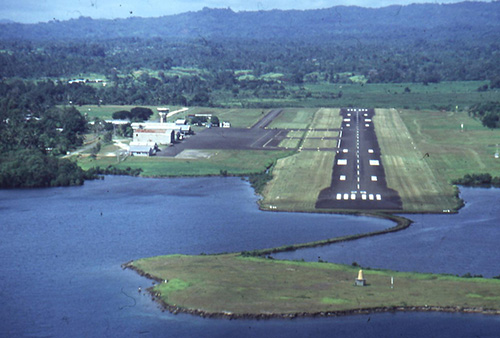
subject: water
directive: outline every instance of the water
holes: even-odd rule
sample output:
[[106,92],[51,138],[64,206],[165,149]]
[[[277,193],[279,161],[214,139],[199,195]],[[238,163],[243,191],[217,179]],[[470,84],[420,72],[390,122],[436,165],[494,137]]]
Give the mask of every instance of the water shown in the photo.
[[466,205],[458,214],[448,215],[406,215],[415,221],[409,229],[386,236],[381,236],[361,239],[356,241],[312,249],[306,249],[294,252],[277,254],[275,258],[286,259],[303,259],[309,261],[316,261],[320,255],[321,259],[338,263],[350,264],[356,262],[364,267],[381,268],[403,271],[411,271],[454,274],[461,275],[468,273],[482,275],[489,278],[500,275],[500,250],[498,250],[498,240],[500,232],[500,189],[483,189],[461,188],[463,198],[466,200]]
[[[191,254],[241,251],[315,240],[353,233],[378,230],[393,225],[385,220],[362,217],[260,212],[256,206],[257,198],[247,183],[235,178],[147,179],[124,177],[107,177],[105,181],[88,182],[82,187],[30,190],[0,191],[0,336],[64,337],[68,336],[89,337],[150,337],[169,336],[176,337],[291,336],[331,336],[333,331],[338,336],[362,337],[368,334],[418,336],[422,333],[441,332],[449,325],[458,328],[449,337],[471,333],[493,336],[500,331],[500,320],[496,317],[453,314],[386,314],[337,318],[256,321],[252,320],[209,320],[187,315],[173,315],[161,312],[150,298],[137,292],[138,286],[147,287],[151,282],[130,271],[121,269],[120,265],[128,260],[163,254],[180,253]],[[489,240],[478,249],[496,251]],[[491,238],[498,237],[498,228],[486,228]],[[474,241],[468,249],[478,246]]]

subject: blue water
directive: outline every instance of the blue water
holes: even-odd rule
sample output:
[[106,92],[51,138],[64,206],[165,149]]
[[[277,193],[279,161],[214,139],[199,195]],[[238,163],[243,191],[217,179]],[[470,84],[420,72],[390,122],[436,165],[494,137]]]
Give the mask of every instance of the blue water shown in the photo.
[[[153,179],[122,177],[108,177],[103,181],[88,182],[82,187],[29,190],[0,191],[0,336],[69,337],[165,337],[212,337],[263,336],[267,337],[338,336],[362,337],[367,335],[386,336],[432,336],[434,332],[451,333],[447,336],[495,336],[500,330],[500,318],[479,315],[404,313],[317,319],[250,321],[209,320],[187,315],[174,315],[162,312],[148,296],[137,292],[137,287],[148,287],[151,282],[130,271],[121,269],[120,265],[128,260],[163,254],[179,253],[190,254],[228,252],[270,247],[380,229],[393,225],[387,221],[362,217],[260,212],[256,206],[257,198],[247,183],[235,178]],[[465,249],[494,252],[495,248],[489,240],[479,243],[474,241]],[[475,231],[488,233],[485,237],[498,238],[499,230],[495,227],[487,228],[485,223]],[[456,255],[465,248],[449,245],[449,255]],[[496,206],[500,195],[496,190],[489,199],[496,198]],[[499,260],[492,256],[488,264],[494,266]],[[406,241],[420,240],[411,236]],[[488,274],[492,269],[478,272]],[[457,329],[445,331],[449,326]],[[364,257],[355,257],[360,262]]]
[[498,247],[498,241],[500,237],[500,189],[476,189],[462,187],[461,191],[466,204],[458,214],[448,215],[405,215],[414,221],[409,229],[389,235],[362,239],[356,241],[312,249],[306,249],[294,252],[277,254],[275,258],[286,259],[303,259],[309,261],[317,261],[319,256],[324,260],[340,263],[349,264],[356,262],[364,267],[381,268],[403,271],[411,271],[454,274],[461,275],[468,273],[485,276],[489,278],[500,275],[500,251]]

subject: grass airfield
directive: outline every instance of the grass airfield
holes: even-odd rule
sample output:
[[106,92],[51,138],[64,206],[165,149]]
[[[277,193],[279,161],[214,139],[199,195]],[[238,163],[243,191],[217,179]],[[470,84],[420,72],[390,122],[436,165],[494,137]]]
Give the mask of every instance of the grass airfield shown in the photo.
[[[419,111],[388,109],[376,109],[374,123],[389,188],[398,191],[402,199],[404,212],[439,212],[456,210],[462,205],[457,196],[458,190],[449,182],[468,173],[480,173],[487,172],[494,176],[500,175],[500,160],[494,158],[496,144],[500,143],[500,130],[491,130],[482,126],[480,122],[471,118],[464,112]],[[264,191],[261,207],[265,209],[295,211],[316,211],[314,204],[322,188],[329,187],[335,153],[324,151],[310,152],[300,151],[290,157],[279,159],[273,170],[273,178]],[[301,145],[308,144],[315,128],[340,128],[341,120],[337,109],[319,109],[307,128],[311,131],[305,132]],[[320,148],[331,146],[331,141],[314,138],[314,145]],[[463,133],[461,127],[464,123]]]
[[[489,130],[462,111],[376,109],[374,124],[389,188],[398,191],[402,199],[404,212],[439,212],[456,210],[462,205],[457,196],[458,190],[449,182],[468,173],[489,173],[493,176],[500,176],[500,160],[493,157],[500,141],[500,130]],[[316,212],[315,205],[319,192],[330,186],[333,162],[336,154],[333,149],[339,132],[318,130],[340,128],[342,119],[337,108],[286,108],[269,124],[268,129],[286,129],[287,135],[280,144],[281,150],[231,150],[205,149],[200,156],[180,156],[176,158],[147,158],[129,157],[119,162],[116,156],[105,156],[113,152],[106,147],[93,159],[84,155],[78,158],[79,164],[85,169],[96,166],[105,167],[112,165],[121,169],[129,168],[143,168],[143,176],[163,177],[168,176],[192,176],[215,175],[225,172],[229,175],[247,175],[261,172],[274,163],[272,171],[273,178],[264,189],[260,205],[262,209],[276,210]],[[233,109],[196,107],[178,116],[201,112],[210,112],[240,128],[251,128],[267,111],[260,109]],[[108,114],[119,107],[82,107],[83,111],[90,109],[96,114]]]

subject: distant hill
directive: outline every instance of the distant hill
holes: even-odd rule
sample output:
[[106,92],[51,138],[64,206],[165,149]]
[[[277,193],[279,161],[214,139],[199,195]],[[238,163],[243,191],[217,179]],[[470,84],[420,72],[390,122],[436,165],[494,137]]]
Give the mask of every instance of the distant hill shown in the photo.
[[323,38],[343,40],[350,39],[389,39],[426,38],[452,40],[458,35],[463,39],[487,38],[496,39],[500,31],[500,2],[465,2],[453,4],[415,4],[404,6],[390,6],[376,9],[351,6],[338,6],[326,9],[310,10],[280,10],[245,12],[234,12],[229,9],[210,9],[156,18],[142,18],[136,17],[125,19],[99,20],[83,17],[66,21],[56,21],[34,24],[0,23],[0,39],[55,40],[79,39],[92,40],[123,38],[157,38],[180,39],[204,38],[297,39]]

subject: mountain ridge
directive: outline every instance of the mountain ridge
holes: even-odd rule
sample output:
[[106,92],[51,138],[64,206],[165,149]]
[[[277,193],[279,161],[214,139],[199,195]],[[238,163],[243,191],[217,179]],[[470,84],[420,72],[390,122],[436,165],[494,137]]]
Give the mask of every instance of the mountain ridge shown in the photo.
[[0,39],[49,40],[82,39],[93,39],[102,40],[118,38],[161,38],[178,39],[207,38],[262,39],[277,38],[294,39],[325,38],[345,38],[347,34],[353,37],[384,38],[405,38],[404,34],[423,34],[437,38],[448,38],[454,34],[468,34],[472,38],[478,33],[497,37],[500,30],[500,2],[463,2],[451,4],[425,4],[395,5],[379,8],[370,8],[355,6],[337,6],[324,9],[303,10],[235,11],[228,9],[217,9],[205,8],[199,11],[152,18],[131,17],[124,19],[94,19],[86,17],[64,21],[53,21],[35,24],[1,23]]

